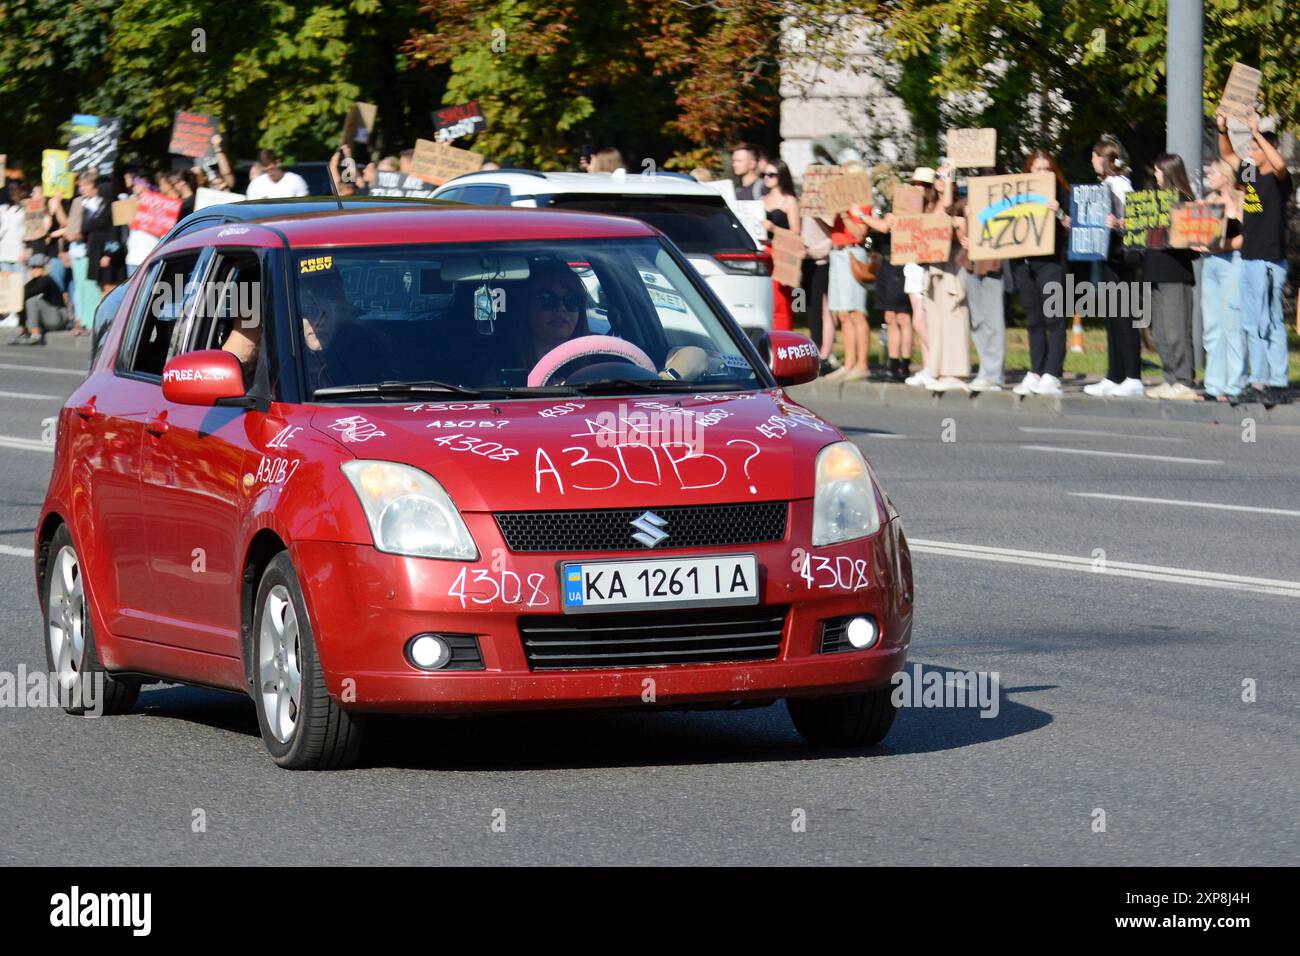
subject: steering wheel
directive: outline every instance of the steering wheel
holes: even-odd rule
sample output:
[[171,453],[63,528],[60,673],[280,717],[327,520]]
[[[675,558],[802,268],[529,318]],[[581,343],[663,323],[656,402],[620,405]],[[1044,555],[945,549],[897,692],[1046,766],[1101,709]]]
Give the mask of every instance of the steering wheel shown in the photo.
[[630,364],[636,368],[627,377],[635,379],[657,377],[657,370],[653,362],[645,352],[626,340],[604,335],[588,335],[575,338],[561,344],[544,355],[528,374],[527,387],[537,387],[563,383],[589,359],[599,356],[615,359],[614,362],[599,363],[603,366]]

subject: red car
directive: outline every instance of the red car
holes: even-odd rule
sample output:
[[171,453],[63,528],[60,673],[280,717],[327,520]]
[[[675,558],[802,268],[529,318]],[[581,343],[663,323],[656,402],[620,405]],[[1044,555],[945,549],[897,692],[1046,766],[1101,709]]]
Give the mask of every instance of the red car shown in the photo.
[[775,331],[756,350],[677,249],[649,225],[582,213],[452,207],[306,214],[212,226],[163,242],[133,277],[84,381],[61,409],[53,474],[36,532],[36,575],[50,668],[73,694],[69,710],[129,710],[144,682],[177,681],[250,694],[269,753],[284,768],[338,767],[356,761],[368,712],[447,714],[527,708],[724,706],[785,699],[796,727],[814,745],[864,746],[881,740],[893,721],[890,678],[903,664],[912,632],[912,569],[900,521],[860,452],[836,428],[788,398],[782,387],[813,379],[820,361],[811,341]]

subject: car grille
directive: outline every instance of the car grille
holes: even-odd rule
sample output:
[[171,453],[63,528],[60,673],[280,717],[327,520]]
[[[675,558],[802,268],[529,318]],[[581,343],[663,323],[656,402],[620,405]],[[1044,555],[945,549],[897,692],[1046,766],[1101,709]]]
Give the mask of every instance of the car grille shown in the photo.
[[[584,552],[625,551],[641,547],[633,537],[637,530],[630,523],[648,511],[645,507],[609,510],[504,512],[494,514],[495,519],[508,548],[514,552]],[[758,502],[754,503],[664,507],[651,510],[666,522],[662,529],[668,533],[661,546],[667,548],[712,547],[751,544],[781,540],[785,537],[788,507],[786,502]]]
[[520,617],[519,628],[526,655],[532,670],[636,667],[765,660],[777,657],[787,612],[786,606],[762,606],[588,615]]

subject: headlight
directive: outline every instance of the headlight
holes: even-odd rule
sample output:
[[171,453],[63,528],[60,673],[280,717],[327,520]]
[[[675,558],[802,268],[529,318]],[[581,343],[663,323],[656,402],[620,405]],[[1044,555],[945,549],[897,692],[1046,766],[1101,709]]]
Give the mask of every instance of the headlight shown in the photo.
[[468,560],[478,559],[477,548],[455,505],[440,484],[425,472],[411,466],[385,461],[355,460],[341,466],[358,496],[367,517],[375,546],[379,551],[411,556]]
[[842,441],[828,446],[820,451],[816,460],[816,484],[814,502],[813,542],[815,546],[828,545],[867,536],[876,532],[881,527],[872,478],[866,462],[858,448],[852,442]]

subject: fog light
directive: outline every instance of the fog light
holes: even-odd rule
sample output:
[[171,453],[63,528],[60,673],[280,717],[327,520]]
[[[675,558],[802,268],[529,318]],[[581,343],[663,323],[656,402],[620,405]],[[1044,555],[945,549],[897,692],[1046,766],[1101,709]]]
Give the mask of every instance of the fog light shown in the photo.
[[413,638],[407,645],[407,655],[410,662],[420,669],[433,670],[442,668],[449,662],[451,655],[450,649],[445,641],[441,637],[431,634],[421,634]]
[[855,649],[865,649],[874,645],[878,637],[878,631],[873,619],[864,616],[860,616],[852,619],[848,624],[845,632],[849,642]]

